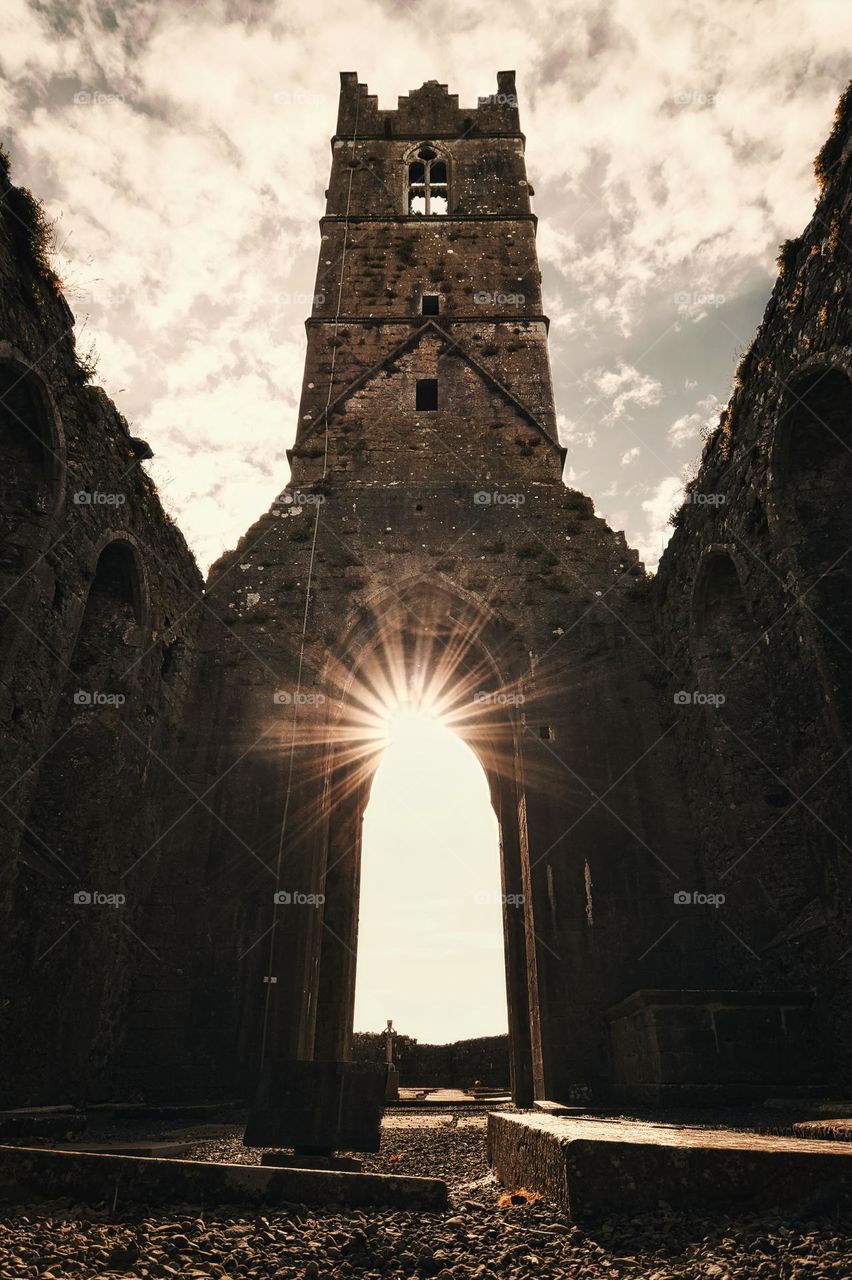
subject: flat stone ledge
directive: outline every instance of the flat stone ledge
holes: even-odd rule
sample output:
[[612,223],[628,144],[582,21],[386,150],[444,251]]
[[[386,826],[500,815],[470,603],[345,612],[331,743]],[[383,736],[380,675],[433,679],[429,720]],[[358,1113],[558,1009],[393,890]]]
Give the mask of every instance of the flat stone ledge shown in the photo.
[[509,1189],[523,1186],[540,1192],[577,1220],[656,1209],[661,1200],[678,1209],[707,1210],[708,1206],[734,1205],[804,1212],[852,1204],[852,1150],[847,1143],[772,1136],[733,1130],[707,1130],[669,1124],[626,1120],[580,1119],[537,1114],[490,1113],[488,1117],[488,1156],[497,1177]]
[[191,1140],[180,1141],[172,1140],[135,1141],[115,1139],[98,1142],[67,1142],[57,1143],[50,1149],[81,1154],[97,1154],[142,1157],[168,1158],[184,1156],[188,1154],[196,1143]]
[[829,1139],[833,1141],[852,1142],[852,1119],[845,1117],[815,1119],[794,1123],[792,1127],[794,1133],[799,1137],[817,1139]]
[[0,1201],[25,1204],[44,1199],[68,1197],[84,1204],[135,1202],[147,1204],[254,1205],[308,1204],[313,1206],[340,1205],[357,1208],[375,1206],[437,1210],[447,1207],[447,1184],[439,1179],[361,1173],[277,1168],[262,1166],[97,1154],[0,1145]]
[[588,1109],[581,1106],[576,1106],[543,1099],[537,1100],[533,1103],[533,1109],[538,1112],[555,1117],[564,1116],[587,1115]]

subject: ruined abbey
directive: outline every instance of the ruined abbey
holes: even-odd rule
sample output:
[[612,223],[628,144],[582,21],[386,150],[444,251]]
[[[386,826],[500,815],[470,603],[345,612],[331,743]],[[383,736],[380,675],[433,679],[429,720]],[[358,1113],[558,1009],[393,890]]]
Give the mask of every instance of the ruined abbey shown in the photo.
[[524,150],[513,73],[499,73],[496,92],[469,109],[433,80],[383,111],[354,73],[343,73],[295,444],[281,464],[282,494],[203,580],[180,532],[165,514],[143,464],[149,454],[76,355],[73,316],[46,259],[40,206],[4,172],[0,219],[0,823],[2,827],[0,1039],[7,1106],[133,1098],[165,1101],[248,1097],[267,1058],[346,1060],[351,1049],[362,819],[376,762],[375,709],[386,696],[437,694],[485,767],[499,824],[513,1096],[517,1102],[761,1098],[852,1086],[852,881],[849,785],[852,762],[852,434],[850,279],[852,100],[847,92],[816,166],[820,193],[809,227],[782,247],[777,284],[654,577],[584,495],[564,485]]

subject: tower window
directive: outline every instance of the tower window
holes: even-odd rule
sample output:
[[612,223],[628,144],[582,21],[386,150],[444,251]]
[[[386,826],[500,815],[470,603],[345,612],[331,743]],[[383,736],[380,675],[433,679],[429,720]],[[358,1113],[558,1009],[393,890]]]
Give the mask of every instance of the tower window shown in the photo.
[[422,295],[421,308],[423,315],[439,315],[439,295]]
[[415,159],[409,164],[407,213],[429,216],[447,215],[448,209],[448,184],[446,163],[432,147],[424,145],[419,148]]
[[438,379],[418,379],[416,383],[416,409],[423,411],[436,411],[438,407]]

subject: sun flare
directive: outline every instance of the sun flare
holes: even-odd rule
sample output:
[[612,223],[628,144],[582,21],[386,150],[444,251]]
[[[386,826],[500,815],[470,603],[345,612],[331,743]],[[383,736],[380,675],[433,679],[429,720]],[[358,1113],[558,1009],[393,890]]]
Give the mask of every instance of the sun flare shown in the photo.
[[450,727],[446,717],[434,703],[424,700],[417,701],[407,700],[387,707],[384,718],[384,745],[389,747],[399,745],[414,746],[432,741],[441,734],[442,730]]

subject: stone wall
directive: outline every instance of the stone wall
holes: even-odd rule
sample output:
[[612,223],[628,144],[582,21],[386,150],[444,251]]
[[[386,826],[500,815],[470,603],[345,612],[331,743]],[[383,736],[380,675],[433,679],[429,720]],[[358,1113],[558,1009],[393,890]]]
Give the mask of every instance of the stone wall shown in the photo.
[[850,321],[850,253],[852,94],[845,94],[833,133],[816,163],[820,192],[813,218],[801,236],[781,246],[780,273],[756,338],[741,360],[733,396],[709,441],[654,583],[660,649],[670,669],[670,694],[688,693],[691,701],[672,706],[671,716],[702,859],[702,883],[683,887],[725,897],[724,906],[684,907],[684,926],[703,914],[713,928],[721,985],[754,990],[815,989],[826,1064],[814,1067],[847,1087],[852,1081],[852,996],[849,792],[852,738],[849,692],[852,582],[850,507],[852,480],[852,325]]
[[[510,1077],[508,1035],[481,1037],[442,1044],[421,1044],[414,1038],[399,1033],[394,1040],[394,1058],[399,1071],[401,1085],[408,1086],[428,1086],[467,1089],[476,1082],[488,1087],[507,1087]],[[385,1062],[385,1035],[381,1033],[354,1033],[352,1047],[353,1061]]]
[[134,1005],[148,991],[174,980],[156,958],[163,929],[170,927],[166,906],[157,900],[158,841],[180,788],[171,777],[190,679],[201,579],[184,539],[164,511],[142,463],[149,451],[91,378],[93,372],[75,350],[73,317],[47,262],[43,216],[29,193],[10,186],[4,158],[0,173],[4,194],[0,215],[0,540],[0,821],[3,849],[0,931],[3,935],[0,1034],[4,1103],[77,1101],[114,1095],[121,1086],[120,1064]]

